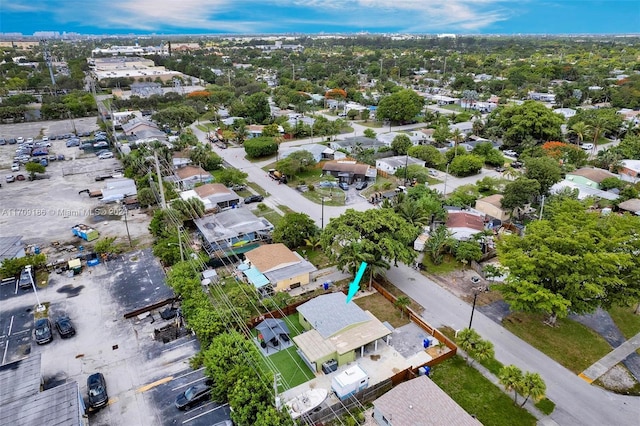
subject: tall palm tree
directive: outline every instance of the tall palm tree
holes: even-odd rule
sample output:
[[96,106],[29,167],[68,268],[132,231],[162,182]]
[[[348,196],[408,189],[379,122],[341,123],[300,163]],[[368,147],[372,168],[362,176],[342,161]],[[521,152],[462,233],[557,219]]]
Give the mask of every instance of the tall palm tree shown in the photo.
[[374,275],[383,275],[390,268],[390,264],[384,259],[380,256],[372,256],[372,258],[368,264],[367,268],[369,271],[369,292],[372,288],[372,281]]
[[452,132],[451,137],[453,139],[454,143],[454,156],[457,156],[457,148],[459,143],[463,141],[465,137],[462,133],[459,128],[454,128],[456,129]]
[[583,144],[581,143],[587,138],[591,131],[591,126],[582,121],[576,123],[571,127],[570,132],[576,135],[578,139],[579,144]]

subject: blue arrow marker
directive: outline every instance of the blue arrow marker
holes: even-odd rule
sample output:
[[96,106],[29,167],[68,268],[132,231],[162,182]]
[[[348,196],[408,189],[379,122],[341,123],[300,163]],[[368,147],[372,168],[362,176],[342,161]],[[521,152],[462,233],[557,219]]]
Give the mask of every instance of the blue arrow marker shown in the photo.
[[348,304],[353,298],[359,289],[359,285],[367,266],[367,262],[362,262],[356,275],[353,282],[350,283],[349,289],[346,301]]

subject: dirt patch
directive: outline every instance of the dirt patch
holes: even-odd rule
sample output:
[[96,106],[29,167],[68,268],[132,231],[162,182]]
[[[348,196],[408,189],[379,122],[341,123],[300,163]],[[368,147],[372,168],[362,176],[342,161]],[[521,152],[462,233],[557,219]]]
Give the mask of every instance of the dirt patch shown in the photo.
[[640,386],[638,383],[624,366],[619,364],[613,367],[598,379],[596,383],[597,384],[602,387],[617,393],[628,394],[637,394],[640,390]]

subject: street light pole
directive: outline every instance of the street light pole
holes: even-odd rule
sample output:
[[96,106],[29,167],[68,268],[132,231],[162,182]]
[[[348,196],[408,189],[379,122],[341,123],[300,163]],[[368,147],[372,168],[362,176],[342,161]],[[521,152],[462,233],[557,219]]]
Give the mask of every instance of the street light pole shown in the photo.
[[405,162],[404,179],[404,185],[407,186],[408,184],[407,176],[408,166],[408,151],[405,155]]
[[128,210],[123,200],[122,202],[121,200],[120,204],[122,207],[124,211],[125,225],[127,233],[128,240],[130,248],[132,247],[132,243],[128,226],[128,220],[127,218],[128,214]]
[[443,196],[446,197],[447,184],[447,180],[449,172],[449,164],[447,164],[446,168],[444,184]]
[[471,314],[470,318],[469,327],[467,328],[471,329],[472,325],[473,317],[475,309],[478,292],[476,291],[474,291],[474,296]]
[[325,196],[321,197],[321,203],[322,207],[321,212],[321,230],[323,230],[324,226],[324,197]]

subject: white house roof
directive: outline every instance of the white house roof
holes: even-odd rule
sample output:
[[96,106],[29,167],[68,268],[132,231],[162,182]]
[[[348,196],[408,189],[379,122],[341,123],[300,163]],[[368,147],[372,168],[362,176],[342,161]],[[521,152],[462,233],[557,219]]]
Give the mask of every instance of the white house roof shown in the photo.
[[353,303],[346,303],[346,295],[340,292],[318,296],[297,307],[297,309],[303,316],[322,337],[326,339],[337,333],[347,327],[370,320],[370,316],[357,305]]

